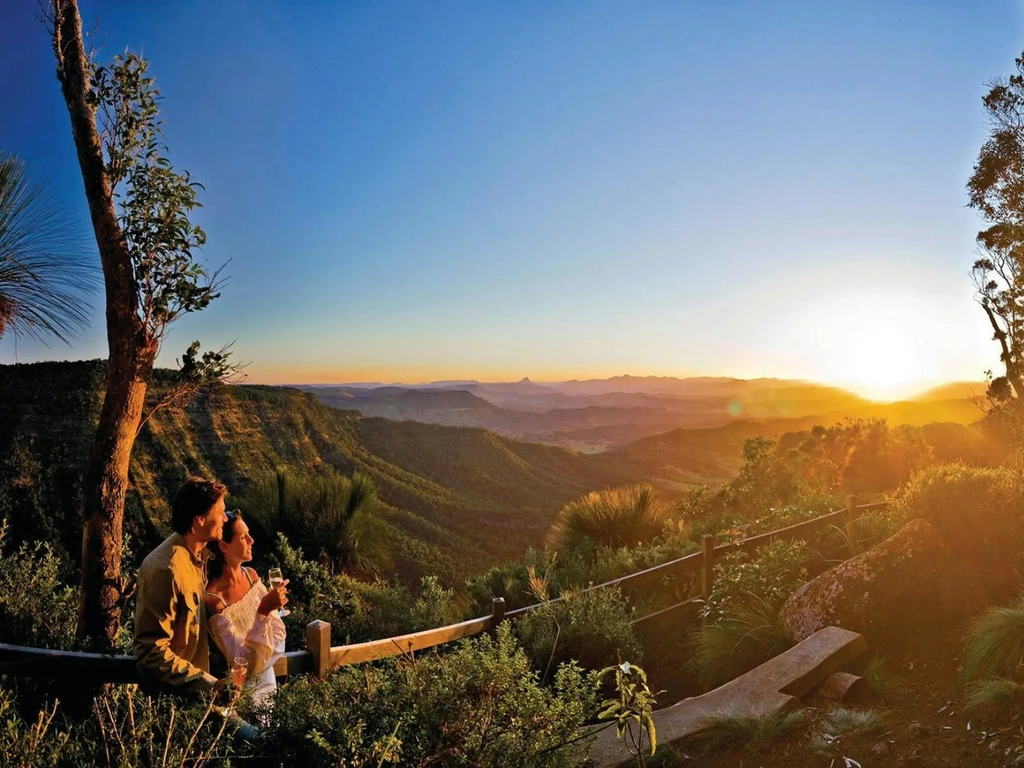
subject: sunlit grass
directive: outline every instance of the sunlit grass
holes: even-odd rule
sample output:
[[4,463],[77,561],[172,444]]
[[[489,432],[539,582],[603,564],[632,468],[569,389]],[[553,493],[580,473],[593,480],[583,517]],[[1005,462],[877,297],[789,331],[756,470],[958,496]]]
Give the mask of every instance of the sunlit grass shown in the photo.
[[650,540],[662,532],[668,517],[669,508],[650,485],[635,485],[592,492],[566,504],[559,512],[547,535],[547,545],[550,550],[562,552],[570,551],[588,539],[599,546],[626,547]]

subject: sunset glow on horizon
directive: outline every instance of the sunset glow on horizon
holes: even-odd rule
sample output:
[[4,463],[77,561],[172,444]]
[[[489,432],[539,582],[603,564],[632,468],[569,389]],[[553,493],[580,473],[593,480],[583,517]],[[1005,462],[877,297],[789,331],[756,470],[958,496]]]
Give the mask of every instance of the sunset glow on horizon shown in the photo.
[[[190,0],[161,6],[82,0],[83,18],[101,17],[107,39],[147,53],[161,89],[170,158],[203,186],[198,220],[209,236],[203,258],[213,267],[227,263],[228,283],[211,307],[174,325],[158,362],[169,368],[194,338],[213,349],[235,340],[234,353],[256,383],[568,380],[622,375],[772,377],[837,385],[869,399],[895,400],[949,381],[978,381],[1000,361],[968,276],[981,221],[966,207],[965,183],[987,130],[980,104],[986,82],[1006,71],[1020,51],[1021,6],[1008,0],[979,5],[867,2],[855,9],[802,1],[781,8],[755,3],[555,6],[336,4],[306,16],[270,4],[242,17],[226,6]],[[0,65],[20,73],[7,96],[0,148],[17,153],[83,223],[89,221],[75,153],[44,33],[30,2],[8,10],[0,32]],[[97,300],[90,329],[74,347],[47,348],[29,340],[0,342],[0,363],[106,357],[103,315]]]

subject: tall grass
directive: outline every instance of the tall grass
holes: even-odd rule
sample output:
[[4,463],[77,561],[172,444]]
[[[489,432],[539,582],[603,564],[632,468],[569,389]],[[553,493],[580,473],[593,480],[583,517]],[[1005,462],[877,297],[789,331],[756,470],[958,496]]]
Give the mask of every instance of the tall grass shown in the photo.
[[791,647],[793,643],[779,617],[776,607],[763,597],[752,593],[743,604],[736,605],[724,616],[697,629],[690,643],[691,653],[690,665],[701,684],[709,688],[722,684],[752,669]]
[[669,506],[660,499],[651,485],[634,485],[593,492],[568,503],[559,512],[547,535],[547,545],[550,550],[568,552],[588,540],[599,546],[614,547],[629,547],[649,540],[661,533],[668,519]]
[[972,626],[967,633],[963,675],[966,681],[975,681],[992,677],[1019,678],[1024,664],[1024,594],[1013,605],[994,607],[987,609]]

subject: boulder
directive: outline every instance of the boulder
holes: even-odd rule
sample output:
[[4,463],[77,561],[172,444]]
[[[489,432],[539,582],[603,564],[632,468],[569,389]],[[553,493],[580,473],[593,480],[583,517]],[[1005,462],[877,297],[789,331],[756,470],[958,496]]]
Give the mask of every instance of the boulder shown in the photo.
[[923,630],[929,630],[963,616],[966,610],[965,574],[959,573],[950,551],[940,536],[926,520],[916,519],[909,522],[889,539],[819,575],[792,594],[780,610],[780,618],[792,638],[798,642],[826,626],[837,626],[862,634],[874,647],[899,642]]

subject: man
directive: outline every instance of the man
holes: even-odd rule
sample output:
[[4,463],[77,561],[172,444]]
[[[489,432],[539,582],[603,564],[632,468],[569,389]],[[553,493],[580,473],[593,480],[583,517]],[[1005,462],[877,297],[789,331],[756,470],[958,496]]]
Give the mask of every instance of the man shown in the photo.
[[220,540],[226,520],[225,505],[226,487],[218,482],[192,476],[181,486],[172,504],[171,525],[175,532],[146,557],[139,570],[135,624],[135,654],[144,690],[153,693],[199,694],[214,688],[219,681],[209,673],[209,655],[205,601],[207,542]]

